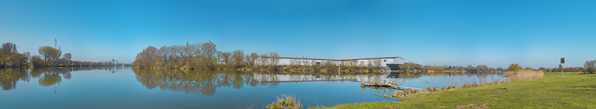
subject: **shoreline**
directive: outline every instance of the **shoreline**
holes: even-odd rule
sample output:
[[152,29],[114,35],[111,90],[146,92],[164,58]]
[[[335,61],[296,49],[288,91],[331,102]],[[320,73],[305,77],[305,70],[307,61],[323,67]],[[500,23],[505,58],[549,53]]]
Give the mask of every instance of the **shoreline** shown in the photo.
[[596,108],[596,94],[592,93],[596,90],[596,74],[584,74],[581,72],[565,72],[565,78],[561,79],[560,73],[549,72],[544,74],[544,78],[534,80],[517,82],[509,82],[492,85],[484,85],[472,88],[458,88],[437,92],[433,92],[417,93],[403,99],[399,99],[403,102],[370,102],[350,103],[342,104],[330,107],[315,107],[312,109],[327,108],[331,109],[348,108],[435,108],[531,108]]

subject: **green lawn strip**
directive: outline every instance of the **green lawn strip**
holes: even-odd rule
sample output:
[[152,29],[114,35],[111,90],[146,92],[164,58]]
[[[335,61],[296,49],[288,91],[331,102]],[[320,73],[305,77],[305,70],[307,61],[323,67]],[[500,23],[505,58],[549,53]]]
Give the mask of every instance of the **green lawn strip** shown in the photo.
[[[419,93],[415,95],[407,95],[416,97],[402,99],[403,102],[374,102],[352,103],[342,104],[337,106],[324,108],[357,108],[366,109],[399,108],[456,108],[457,106],[482,107],[483,103],[486,107],[495,108],[581,108],[596,108],[596,74],[584,74],[581,72],[565,72],[563,80],[559,72],[550,73],[545,73],[544,78],[530,81],[505,83],[489,86],[487,85],[479,87],[461,89],[459,88],[441,92],[435,92]],[[501,88],[508,88],[506,89],[499,89]]]

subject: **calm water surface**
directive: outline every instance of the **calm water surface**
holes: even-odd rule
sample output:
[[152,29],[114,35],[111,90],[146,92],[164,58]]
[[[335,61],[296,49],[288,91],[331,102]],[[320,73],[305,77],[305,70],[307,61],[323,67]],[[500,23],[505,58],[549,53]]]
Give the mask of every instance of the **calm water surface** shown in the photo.
[[283,94],[296,96],[305,107],[324,106],[331,106],[339,104],[348,103],[382,101],[400,101],[395,99],[382,97],[391,94],[396,89],[371,87],[360,87],[361,81],[369,81],[394,77],[394,84],[412,87],[423,88],[427,86],[447,86],[457,84],[501,80],[502,74],[423,75],[418,74],[362,75],[316,74],[288,74],[260,72],[212,71],[146,70],[126,68],[37,68],[32,70],[0,69],[0,80],[2,91],[0,91],[0,104],[3,109],[40,108],[76,109],[85,108],[141,108],[145,109],[162,108],[243,108],[248,106],[259,108],[271,103]]

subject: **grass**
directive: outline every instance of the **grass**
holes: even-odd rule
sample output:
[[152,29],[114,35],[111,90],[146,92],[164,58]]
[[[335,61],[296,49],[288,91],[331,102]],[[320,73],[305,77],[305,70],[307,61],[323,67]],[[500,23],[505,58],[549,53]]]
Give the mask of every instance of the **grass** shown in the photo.
[[571,108],[575,109],[588,108],[596,109],[596,74],[584,74],[581,72],[565,72],[564,78],[561,78],[560,72],[549,72],[544,74],[544,78],[529,81],[501,83],[494,85],[488,85],[471,88],[457,88],[439,92],[431,92],[417,93],[409,97],[400,99],[403,102],[374,102],[352,103],[344,104],[332,107],[324,107],[322,108],[339,109],[349,108],[370,109],[397,108],[486,108]]

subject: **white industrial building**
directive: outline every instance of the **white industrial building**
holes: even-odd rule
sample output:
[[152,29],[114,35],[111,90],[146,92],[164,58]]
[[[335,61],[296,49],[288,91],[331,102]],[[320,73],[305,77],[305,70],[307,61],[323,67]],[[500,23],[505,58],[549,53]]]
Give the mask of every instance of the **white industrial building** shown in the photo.
[[[300,75],[280,74],[254,74],[253,78],[257,81],[260,82],[297,82],[318,81],[352,81],[365,82],[382,81],[386,81],[391,84],[397,85],[401,85],[405,83],[405,78],[398,78],[398,76],[392,76],[388,74],[378,75],[331,75],[333,76],[327,75]],[[391,80],[391,82],[388,81]]]
[[355,62],[357,66],[369,66],[373,65],[375,61],[380,61],[381,67],[389,67],[396,66],[399,64],[404,64],[404,59],[400,57],[386,57],[368,58],[346,59],[327,59],[307,58],[303,58],[283,57],[267,57],[263,58],[259,58],[255,60],[255,65],[270,65],[274,63],[274,59],[278,59],[276,65],[308,65],[321,64],[325,62],[330,62],[336,64],[342,63],[348,66],[351,62]]

